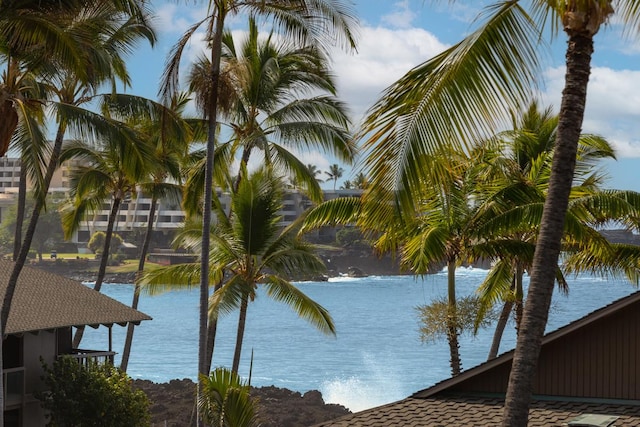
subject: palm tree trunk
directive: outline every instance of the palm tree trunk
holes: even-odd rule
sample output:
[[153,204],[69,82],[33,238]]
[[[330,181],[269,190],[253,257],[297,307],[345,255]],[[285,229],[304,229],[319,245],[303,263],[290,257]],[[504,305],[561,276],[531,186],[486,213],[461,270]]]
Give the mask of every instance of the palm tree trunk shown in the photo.
[[13,260],[15,261],[18,259],[22,244],[22,229],[24,220],[26,205],[27,179],[27,173],[25,165],[21,164],[20,178],[19,183],[18,198],[16,218],[16,227],[14,233],[14,241]]
[[[107,228],[105,236],[105,240],[99,268],[95,284],[93,289],[99,292],[106,273],[106,268],[109,260],[110,244],[117,215],[122,200],[121,197],[114,197]],[[84,329],[84,325],[77,328],[73,341],[73,348],[78,348],[82,339]]]
[[510,300],[505,300],[503,307],[494,332],[492,343],[488,356],[487,360],[492,360],[497,356],[504,331],[509,317],[513,308],[514,303]]
[[[208,306],[209,292],[209,264],[211,213],[213,186],[213,174],[215,145],[217,126],[217,118],[220,66],[224,20],[226,11],[216,6],[215,16],[212,26],[213,30],[208,33],[212,35],[211,42],[211,83],[208,106],[208,134],[206,152],[206,160],[203,205],[203,227],[201,247],[200,265],[201,269],[200,282],[199,313],[199,332],[198,375],[208,375],[207,366],[211,365],[207,361]],[[201,396],[201,384],[198,380],[197,397]],[[199,412],[196,420],[198,426],[203,424]]]
[[569,35],[566,63],[565,85],[562,98],[551,176],[532,267],[532,271],[527,300],[513,360],[506,397],[502,425],[511,427],[526,426],[528,421],[528,412],[542,339],[547,321],[555,279],[569,196],[575,168],[577,147],[583,119],[589,78],[591,57],[593,52],[593,34],[586,31],[572,32]]
[[[215,344],[215,340],[217,332],[217,317],[213,319],[209,319],[208,325],[207,336],[207,344],[206,351],[207,349],[206,358],[206,371],[209,372],[211,371],[211,367]],[[214,287],[214,293],[218,291],[222,286],[222,279],[216,283]]]
[[[131,306],[134,310],[138,308],[139,300],[140,286],[137,280],[144,270],[145,262],[153,230],[154,219],[157,207],[157,197],[153,193],[148,218],[146,233],[139,260],[139,263],[136,275],[136,281],[134,287],[134,292]],[[128,323],[127,332],[121,362],[120,369],[125,372],[127,371],[135,325],[132,323]]]
[[[18,279],[26,261],[28,254],[35,232],[40,213],[45,203],[45,196],[48,191],[52,177],[57,167],[66,126],[62,125],[58,129],[54,145],[44,178],[42,197],[36,197],[33,210],[28,227],[25,234],[25,239],[21,246],[18,256],[15,259],[14,267],[11,274],[3,300],[3,303],[0,315],[0,330],[1,336],[4,336],[12,302]],[[0,380],[0,408],[4,408],[4,395],[3,384]],[[3,367],[2,350],[2,339],[0,339],[0,367]],[[0,411],[0,425],[3,425],[3,411]]]
[[[17,284],[18,278],[26,261],[33,239],[40,214],[45,202],[45,196],[48,191],[49,186],[54,173],[57,168],[59,157],[61,151],[63,139],[65,131],[65,126],[61,125],[58,129],[54,145],[44,179],[43,196],[35,198],[35,202],[28,227],[27,228],[24,241],[21,246],[20,251],[15,259],[14,267],[8,283],[3,302],[0,322],[5,329],[7,323],[10,309]],[[4,335],[5,330],[2,328],[2,335]]]
[[240,360],[244,334],[246,322],[246,316],[248,305],[248,296],[246,293],[242,298],[240,309],[239,320],[238,324],[236,344],[232,368],[232,372],[237,374],[238,372]]
[[461,370],[461,362],[459,350],[456,298],[455,287],[455,282],[456,262],[450,260],[448,263],[448,303],[447,326],[447,335],[450,353],[450,363],[452,376],[456,376],[460,374]]
[[524,305],[523,301],[524,297],[523,286],[523,278],[524,272],[522,267],[519,264],[517,267],[515,279],[516,279],[515,294],[515,306],[516,334],[519,334],[520,328],[522,322]]

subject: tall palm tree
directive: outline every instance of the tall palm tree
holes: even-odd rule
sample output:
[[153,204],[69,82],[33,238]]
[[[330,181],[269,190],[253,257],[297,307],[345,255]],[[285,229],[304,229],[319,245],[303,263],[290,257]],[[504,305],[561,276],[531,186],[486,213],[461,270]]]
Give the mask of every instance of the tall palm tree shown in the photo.
[[[265,164],[274,166],[290,175],[294,175],[313,200],[320,201],[322,196],[318,182],[307,166],[302,163],[291,150],[301,150],[317,149],[351,164],[355,155],[356,147],[348,131],[349,122],[345,106],[337,98],[334,78],[329,69],[328,57],[319,49],[312,45],[299,46],[294,41],[275,41],[273,32],[261,40],[255,19],[250,18],[248,28],[248,34],[240,43],[236,43],[231,32],[227,30],[223,36],[222,78],[221,83],[226,105],[221,110],[221,121],[231,127],[231,139],[219,145],[231,144],[230,153],[235,157],[235,152],[240,152],[240,170],[249,163],[252,154],[259,149]],[[210,63],[205,59],[193,65],[190,75],[191,89],[198,94],[206,94]],[[238,173],[235,185],[242,178]]]
[[[516,311],[516,329],[519,328],[523,307],[523,291],[522,284],[524,272],[530,269],[538,231],[539,220],[532,218],[541,212],[549,182],[558,118],[549,107],[542,112],[534,101],[521,115],[514,119],[513,130],[502,132],[484,143],[487,151],[492,152],[486,162],[493,173],[484,184],[484,193],[481,197],[482,205],[478,210],[490,224],[484,232],[494,237],[477,245],[486,249],[486,245],[497,245],[490,252],[495,253],[494,265],[480,288],[481,312],[499,300],[504,301],[503,310],[488,358],[496,357],[501,335],[512,307]],[[597,162],[604,158],[614,158],[613,149],[604,139],[595,135],[582,134],[572,198],[584,197],[586,192],[597,191],[604,178],[596,171]],[[559,269],[556,277],[561,289],[566,290],[566,282]],[[511,230],[504,224],[510,224]]]
[[[555,273],[573,176],[578,142],[583,120],[594,36],[614,12],[612,0],[594,0],[563,2],[536,0],[525,4],[517,1],[496,2],[484,10],[480,26],[461,41],[437,56],[413,69],[386,91],[382,99],[372,108],[363,128],[363,135],[373,135],[365,146],[372,151],[367,164],[371,170],[373,184],[398,193],[398,201],[408,210],[412,209],[409,187],[420,186],[422,154],[428,154],[444,140],[449,144],[467,144],[476,136],[493,133],[492,128],[507,117],[508,111],[526,103],[536,82],[540,64],[538,50],[544,34],[556,35],[561,28],[568,36],[565,83],[561,102],[552,171],[533,263],[527,300],[511,372],[503,421],[504,426],[522,426],[527,424],[527,416],[541,340],[546,324],[555,278]],[[619,20],[629,32],[637,32],[640,13],[637,2],[624,0],[615,3]]]
[[[210,84],[206,103],[203,107],[203,112],[209,123],[206,151],[206,163],[205,168],[202,225],[203,230],[209,230],[211,223],[211,207],[213,188],[213,173],[218,114],[220,71],[222,52],[222,38],[227,16],[245,11],[258,16],[264,16],[273,19],[276,26],[282,29],[286,36],[292,36],[298,39],[315,41],[320,45],[327,42],[344,41],[346,46],[354,48],[355,42],[352,32],[354,20],[347,8],[339,2],[331,0],[296,0],[284,2],[277,0],[251,0],[247,1],[227,0],[209,0],[207,17],[192,26],[184,35],[172,51],[163,79],[162,92],[166,98],[177,89],[181,56],[185,46],[197,29],[204,23],[207,27],[207,38],[210,50]],[[199,352],[198,373],[206,375],[205,369],[208,365],[206,360],[208,280],[209,279],[207,257],[210,245],[209,233],[203,231],[202,236],[201,255],[199,337]]]
[[[42,108],[46,93],[36,78],[55,75],[62,70],[72,70],[78,80],[87,83],[96,81],[90,70],[101,69],[96,62],[96,68],[86,66],[91,62],[91,52],[106,52],[100,50],[101,44],[97,43],[95,23],[84,25],[87,21],[78,18],[93,5],[109,4],[139,24],[144,13],[137,1],[99,2],[65,1],[29,1],[0,3],[0,59],[8,66],[0,88],[0,155],[4,155],[12,139],[21,149],[24,170],[31,174],[39,203],[43,203],[56,162],[54,158],[55,153],[50,154],[50,166],[45,166],[48,150],[45,134],[42,130]],[[0,331],[4,332],[18,278],[26,259],[41,207],[36,206],[22,246],[18,246],[22,241],[21,235],[16,236],[16,262],[4,295],[0,321]],[[120,47],[125,48],[131,41],[126,37],[118,42]],[[3,394],[0,388],[0,407],[3,407]],[[23,207],[24,193],[23,189],[20,196],[20,202]],[[4,419],[0,412],[0,425]],[[48,171],[43,175],[45,167]],[[26,182],[22,175],[21,181]],[[100,59],[105,60],[108,55]]]
[[[375,241],[374,248],[378,253],[387,253],[398,257],[402,268],[417,274],[426,274],[445,261],[448,276],[446,307],[442,315],[445,319],[445,334],[448,340],[452,375],[458,375],[461,371],[458,337],[466,321],[462,322],[458,314],[455,281],[456,268],[472,256],[476,233],[472,228],[476,205],[477,167],[473,164],[477,157],[475,152],[468,154],[451,150],[443,150],[422,162],[433,173],[422,187],[413,189],[412,197],[415,201],[416,210],[413,218],[401,213],[394,207],[392,195],[385,195],[373,187],[366,190],[361,198],[345,197],[328,201],[312,209],[304,221],[303,232],[323,226],[356,225]],[[375,198],[370,195],[375,191]]]
[[[181,115],[190,100],[184,93],[173,99],[171,105],[166,107],[151,102],[152,110],[146,114],[138,109],[131,110],[135,115],[126,121],[135,128],[153,145],[154,157],[154,162],[145,181],[138,184],[143,194],[151,196],[151,202],[147,219],[147,225],[144,240],[139,256],[139,261],[136,276],[140,276],[143,272],[155,222],[155,213],[160,199],[178,203],[182,190],[181,184],[183,171],[181,166],[188,153],[189,143],[194,133]],[[123,371],[127,370],[135,325],[129,324],[127,329],[120,367]],[[134,310],[138,308],[140,288],[136,282],[131,306]]]
[[325,173],[328,177],[327,180],[332,180],[333,182],[333,189],[335,190],[337,184],[337,180],[343,176],[344,170],[344,169],[337,164],[333,164],[329,166],[329,171],[325,171]]
[[[289,305],[299,316],[326,333],[335,334],[335,328],[329,313],[320,305],[312,300],[289,282],[288,278],[294,277],[302,271],[316,274],[324,271],[324,265],[314,252],[314,248],[296,237],[297,230],[295,226],[282,229],[280,225],[281,218],[277,213],[282,207],[282,191],[284,184],[269,172],[261,170],[241,181],[237,190],[232,194],[231,205],[232,214],[228,217],[223,210],[218,210],[218,223],[211,234],[212,244],[208,259],[212,278],[220,278],[228,271],[230,276],[224,279],[221,286],[211,297],[209,304],[209,314],[213,319],[239,308],[240,312],[232,372],[237,373],[240,361],[248,304],[256,298],[258,285],[264,285],[269,297]],[[157,269],[144,273],[140,281],[153,291],[175,286],[189,286],[202,273],[197,264]],[[191,242],[189,246],[200,245],[199,230],[187,230],[182,237],[183,243]]]
[[[125,197],[135,194],[137,183],[142,182],[154,160],[153,149],[147,140],[139,138],[137,134],[122,124],[123,132],[119,139],[104,141],[97,147],[78,141],[70,142],[63,150],[60,157],[61,161],[75,159],[80,161],[80,165],[71,172],[70,180],[71,186],[70,191],[71,199],[63,211],[62,220],[66,238],[70,237],[86,219],[87,214],[100,211],[105,200],[109,200],[111,205],[110,213],[108,219],[104,247],[102,251],[100,264],[93,290],[100,291],[109,259],[110,243],[120,206]],[[77,347],[82,339],[84,328],[78,328],[74,337],[73,347]]]
[[[81,39],[84,65],[95,64],[87,68],[92,71],[81,78],[73,70],[62,68],[52,75],[48,76],[44,83],[50,95],[50,104],[55,115],[58,126],[53,146],[46,143],[44,153],[37,143],[33,148],[31,140],[18,141],[18,145],[29,155],[21,155],[24,170],[28,171],[32,181],[39,183],[36,187],[37,197],[23,241],[17,242],[16,263],[5,295],[5,305],[7,308],[13,295],[14,285],[27,257],[40,213],[45,207],[45,197],[54,173],[58,166],[60,153],[64,137],[68,129],[85,141],[90,141],[96,134],[106,138],[119,137],[120,126],[97,113],[81,108],[83,104],[100,99],[95,96],[96,92],[101,85],[109,81],[114,85],[118,79],[128,85],[129,79],[122,54],[135,45],[142,37],[153,43],[155,39],[153,32],[148,25],[146,13],[134,1],[123,10],[124,4],[113,4],[109,2],[94,1],[85,3],[84,7],[76,11],[84,18],[79,20],[67,19],[71,21],[64,33]],[[19,208],[24,205],[24,200],[19,200]],[[38,165],[45,165],[44,171]],[[8,312],[3,312],[3,316],[8,316]],[[25,136],[22,131],[17,135]]]

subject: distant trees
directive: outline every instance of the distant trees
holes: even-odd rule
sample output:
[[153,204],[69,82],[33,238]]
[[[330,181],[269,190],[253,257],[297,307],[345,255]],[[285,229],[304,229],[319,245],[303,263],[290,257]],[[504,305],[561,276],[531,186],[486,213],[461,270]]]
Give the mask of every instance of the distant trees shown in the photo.
[[[98,231],[91,236],[87,246],[94,254],[102,254],[102,250],[104,249],[104,245],[106,236],[106,233],[102,231]],[[110,254],[116,253],[122,245],[124,241],[122,237],[118,233],[113,233],[111,237]]]
[[328,176],[327,181],[334,181],[333,188],[335,191],[338,179],[342,177],[344,172],[344,169],[337,164],[331,164],[329,170],[324,172]]

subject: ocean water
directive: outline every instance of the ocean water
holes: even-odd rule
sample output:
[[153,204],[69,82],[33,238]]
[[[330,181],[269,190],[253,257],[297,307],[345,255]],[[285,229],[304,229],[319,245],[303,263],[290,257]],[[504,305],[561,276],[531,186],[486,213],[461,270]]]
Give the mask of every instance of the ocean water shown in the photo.
[[[434,298],[446,295],[446,272],[423,277],[405,276],[377,276],[362,278],[337,278],[324,282],[303,282],[297,284],[300,289],[328,309],[336,324],[337,336],[326,336],[298,317],[285,305],[271,301],[262,291],[249,307],[240,373],[245,379],[249,376],[251,357],[253,351],[252,385],[285,387],[302,393],[314,389],[321,391],[326,402],[343,404],[354,412],[398,400],[450,377],[447,341],[421,343],[416,306],[427,304]],[[198,295],[197,290],[167,292],[157,296],[141,295],[139,309],[154,318],[136,327],[128,372],[130,376],[160,382],[184,378],[195,379],[197,370],[198,323]],[[554,330],[637,289],[625,281],[607,280],[586,276],[569,277],[570,292],[567,297],[555,291],[547,331]],[[219,322],[213,365],[231,367],[238,316],[234,312]],[[467,369],[485,361],[494,329],[481,330],[476,336],[462,335],[460,342],[463,368]],[[461,267],[456,274],[458,296],[472,294],[487,274],[485,270]],[[108,349],[107,327],[95,329],[86,328],[82,348]],[[102,289],[104,293],[126,304],[131,303],[133,284],[105,284]],[[126,328],[115,325],[113,329],[113,351],[122,352]],[[515,334],[512,323],[505,332],[500,352],[512,349],[515,344]]]

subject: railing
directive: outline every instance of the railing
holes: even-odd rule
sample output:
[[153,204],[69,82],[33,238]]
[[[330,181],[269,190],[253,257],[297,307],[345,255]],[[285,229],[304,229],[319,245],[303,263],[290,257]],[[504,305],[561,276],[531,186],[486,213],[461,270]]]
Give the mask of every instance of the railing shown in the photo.
[[114,360],[115,352],[109,351],[102,351],[79,349],[73,349],[71,354],[68,356],[78,359],[78,361],[81,365],[86,366],[90,363],[96,363],[101,364],[108,363],[113,364]]
[[14,405],[18,405],[22,404],[25,398],[25,367],[19,367],[17,368],[3,369],[4,404],[6,408]]

